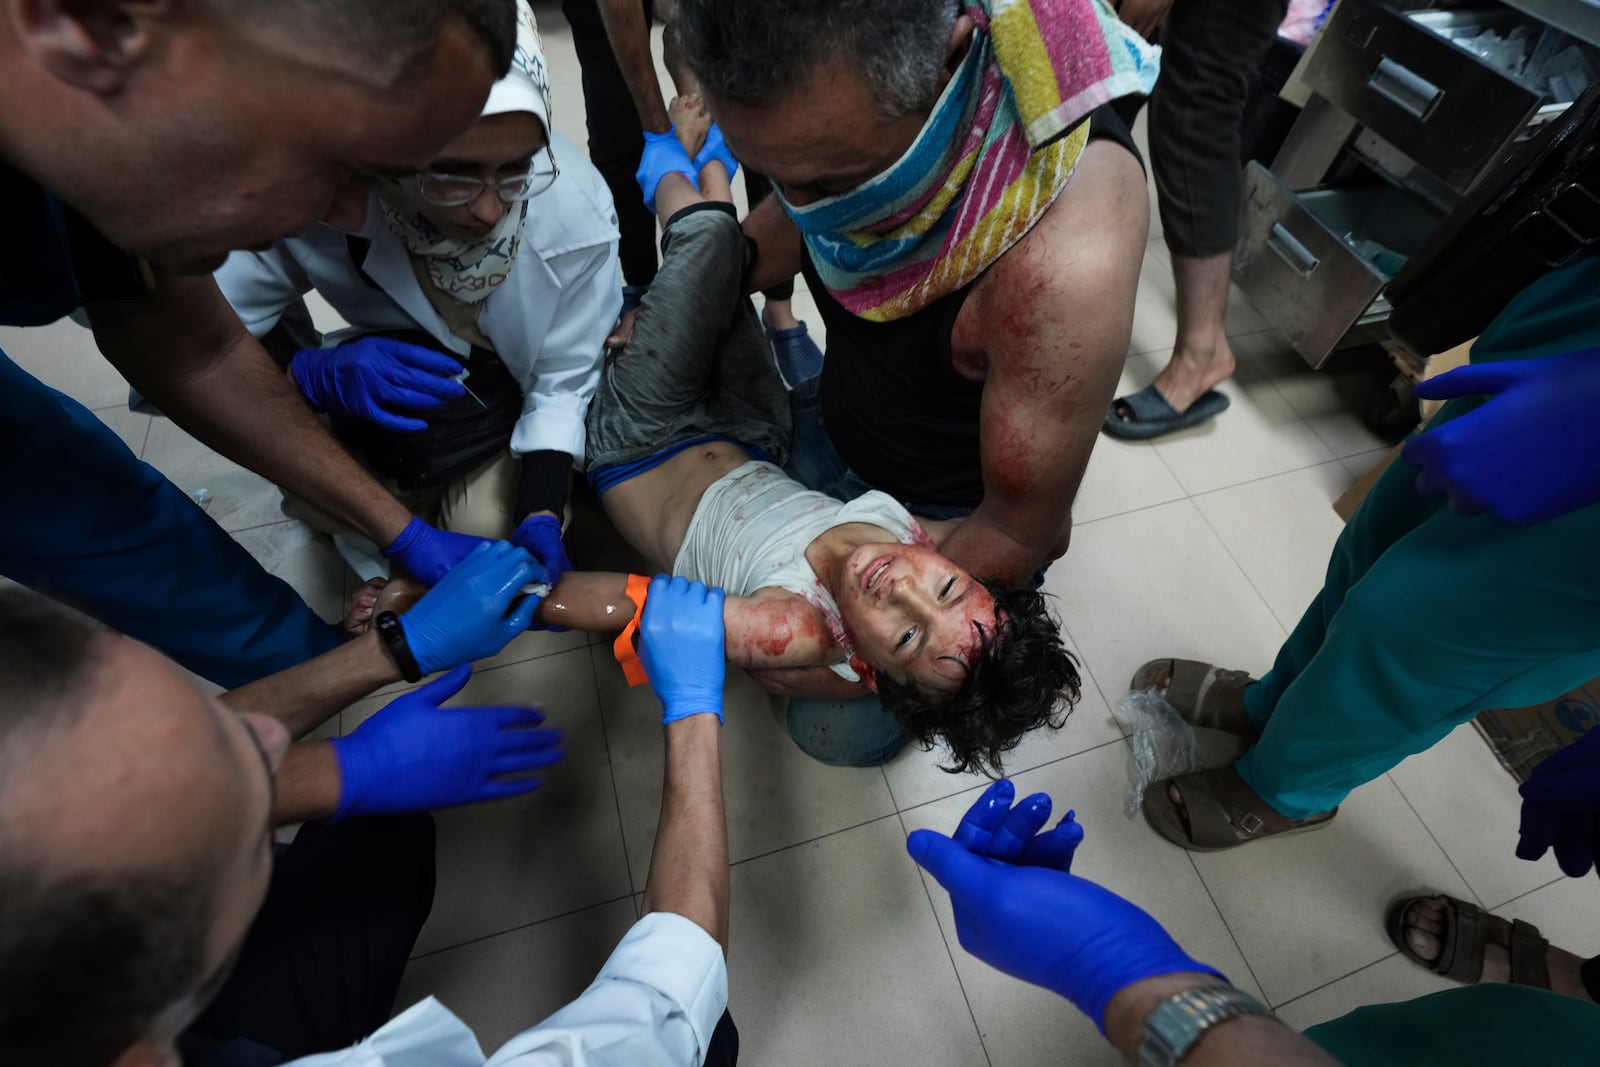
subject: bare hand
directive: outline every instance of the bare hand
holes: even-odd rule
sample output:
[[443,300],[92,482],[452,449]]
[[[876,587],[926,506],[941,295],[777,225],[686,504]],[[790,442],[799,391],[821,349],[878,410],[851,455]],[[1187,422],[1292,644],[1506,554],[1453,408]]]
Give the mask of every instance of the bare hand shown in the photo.
[[1165,20],[1174,0],[1123,0],[1117,7],[1117,12],[1123,22],[1149,40]]
[[605,343],[605,348],[609,351],[619,351],[625,347],[631,335],[638,308],[635,307],[622,314]]

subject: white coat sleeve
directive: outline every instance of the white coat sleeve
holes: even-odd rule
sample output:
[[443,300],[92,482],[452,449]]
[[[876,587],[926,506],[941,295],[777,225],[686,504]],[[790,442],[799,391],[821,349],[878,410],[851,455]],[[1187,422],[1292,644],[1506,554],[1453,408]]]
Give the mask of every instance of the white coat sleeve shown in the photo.
[[660,912],[647,915],[629,930],[589,988],[579,998],[533,1028],[513,1038],[489,1059],[487,1067],[697,1067],[704,1062],[711,1037],[728,1003],[727,973],[721,947],[706,931],[684,916]]
[[214,276],[221,291],[250,333],[258,339],[272,330],[286,310],[314,287],[305,272],[290,253],[287,241],[279,241],[266,251],[257,252],[241,251],[232,253]]
[[622,286],[615,239],[607,243],[562,255],[583,258],[581,267],[569,274],[568,263],[552,264],[565,279],[560,300],[527,381],[523,383],[525,405],[511,436],[511,450],[518,454],[548,449],[572,455],[576,468],[582,469],[585,452],[585,416],[598,382],[604,355],[604,342],[620,314]]

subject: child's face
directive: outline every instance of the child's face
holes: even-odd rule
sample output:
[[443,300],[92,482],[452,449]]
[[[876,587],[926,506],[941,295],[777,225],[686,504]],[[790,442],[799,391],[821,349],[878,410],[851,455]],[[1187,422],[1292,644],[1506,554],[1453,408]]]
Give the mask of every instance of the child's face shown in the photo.
[[929,548],[895,543],[867,543],[855,550],[844,564],[843,579],[835,593],[844,626],[858,654],[878,672],[932,691],[948,692],[959,688],[980,645],[979,626],[992,635],[995,625],[995,599],[984,586],[950,560]]

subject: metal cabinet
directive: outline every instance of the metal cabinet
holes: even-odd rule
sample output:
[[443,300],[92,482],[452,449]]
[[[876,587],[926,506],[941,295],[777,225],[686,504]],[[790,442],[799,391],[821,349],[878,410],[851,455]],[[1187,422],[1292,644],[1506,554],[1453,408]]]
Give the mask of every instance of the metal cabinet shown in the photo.
[[[1286,335],[1311,366],[1320,366],[1340,345],[1380,337],[1388,309],[1382,297],[1383,286],[1449,209],[1533,127],[1563,110],[1570,99],[1553,99],[1549,88],[1462,47],[1463,38],[1489,30],[1500,34],[1543,35],[1546,23],[1512,7],[1481,0],[1469,7],[1410,9],[1392,0],[1342,0],[1304,59],[1300,72],[1313,94],[1270,169],[1254,163],[1245,170],[1240,241],[1235,251],[1234,278],[1254,306]],[[1578,38],[1571,41],[1600,71],[1600,49]],[[1600,0],[1570,0],[1561,8],[1570,15],[1587,6],[1600,13]]]

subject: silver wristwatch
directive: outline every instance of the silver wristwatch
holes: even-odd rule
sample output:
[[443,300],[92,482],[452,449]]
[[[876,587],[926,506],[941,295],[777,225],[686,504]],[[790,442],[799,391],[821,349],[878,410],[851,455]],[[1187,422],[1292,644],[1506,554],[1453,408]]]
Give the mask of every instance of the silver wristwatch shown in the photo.
[[1138,1067],[1175,1067],[1206,1031],[1220,1022],[1241,1015],[1271,1016],[1271,1012],[1247,994],[1231,986],[1215,985],[1182,992],[1164,1001],[1147,1016],[1144,1025],[1144,1036],[1139,1049]]

